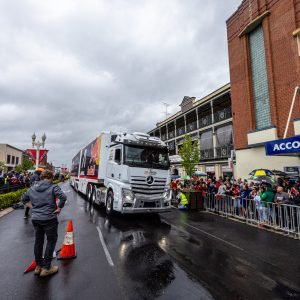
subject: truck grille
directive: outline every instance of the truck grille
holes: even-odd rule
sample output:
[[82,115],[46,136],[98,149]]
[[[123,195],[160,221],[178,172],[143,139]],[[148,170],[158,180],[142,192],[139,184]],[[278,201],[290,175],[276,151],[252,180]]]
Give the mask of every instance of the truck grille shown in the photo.
[[131,179],[132,191],[136,194],[151,196],[161,196],[164,192],[165,187],[166,183],[166,179],[153,176],[154,180],[152,184],[148,184],[146,180],[147,180],[147,177],[143,176],[132,176]]

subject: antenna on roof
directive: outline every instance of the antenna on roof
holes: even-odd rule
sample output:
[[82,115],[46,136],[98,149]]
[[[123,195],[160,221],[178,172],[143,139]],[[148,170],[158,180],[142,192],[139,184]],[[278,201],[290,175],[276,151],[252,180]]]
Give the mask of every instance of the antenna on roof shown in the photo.
[[164,105],[165,105],[165,110],[166,120],[170,114],[169,112],[168,114],[168,107],[171,105],[165,102],[161,103]]

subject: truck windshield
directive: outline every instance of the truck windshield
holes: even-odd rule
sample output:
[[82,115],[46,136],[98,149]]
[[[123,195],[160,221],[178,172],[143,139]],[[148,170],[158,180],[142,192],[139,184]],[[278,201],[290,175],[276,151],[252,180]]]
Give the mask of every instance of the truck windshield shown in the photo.
[[168,151],[167,149],[148,147],[136,146],[132,146],[125,145],[124,148],[125,149],[124,154],[124,164],[129,166],[136,167],[141,167],[157,169],[162,169],[167,170],[169,167]]

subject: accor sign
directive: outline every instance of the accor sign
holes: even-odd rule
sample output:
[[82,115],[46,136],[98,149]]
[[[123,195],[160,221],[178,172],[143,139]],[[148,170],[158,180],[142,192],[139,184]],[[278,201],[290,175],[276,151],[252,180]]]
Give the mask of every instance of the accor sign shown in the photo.
[[266,155],[270,155],[287,154],[300,153],[300,136],[296,136],[291,138],[278,140],[272,141],[265,143],[265,145]]

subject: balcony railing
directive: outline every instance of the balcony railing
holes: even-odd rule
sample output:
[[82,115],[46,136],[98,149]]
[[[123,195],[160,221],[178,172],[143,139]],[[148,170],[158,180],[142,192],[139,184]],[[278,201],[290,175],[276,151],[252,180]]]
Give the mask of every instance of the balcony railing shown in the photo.
[[166,133],[161,135],[161,140],[163,141],[167,140],[167,134]]
[[221,158],[229,158],[231,155],[231,150],[235,149],[234,148],[233,145],[225,145],[227,146],[217,147],[216,150],[216,157]]
[[176,131],[171,131],[169,132],[168,133],[168,139],[171,139],[176,137],[175,132]]
[[181,127],[177,129],[177,136],[180,136],[185,134],[185,127]]
[[214,150],[212,149],[207,149],[203,150],[200,150],[200,160],[204,160],[213,159],[214,157]]
[[186,127],[187,127],[187,133],[190,132],[191,132],[198,129],[197,121],[193,121],[195,122],[188,123]]
[[214,113],[214,122],[216,123],[227,119],[232,117],[232,111],[230,107],[223,109],[218,111]]
[[210,115],[208,115],[204,117],[199,117],[199,128],[202,128],[208,126],[212,124],[212,116]]
[[214,155],[214,149],[212,148],[210,149],[200,150],[200,159],[202,160],[206,160],[220,158],[229,158],[231,155],[231,150],[235,149],[234,148],[233,145],[225,145],[227,146],[218,147],[214,148],[216,149],[216,155]]

